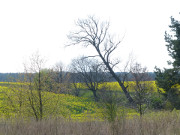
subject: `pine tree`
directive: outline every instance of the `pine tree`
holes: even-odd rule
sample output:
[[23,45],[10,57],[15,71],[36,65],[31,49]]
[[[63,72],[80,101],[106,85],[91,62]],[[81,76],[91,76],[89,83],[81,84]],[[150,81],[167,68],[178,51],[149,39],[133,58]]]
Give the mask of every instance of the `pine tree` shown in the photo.
[[169,33],[165,32],[165,41],[167,42],[167,46],[166,44],[169,54],[174,60],[175,61],[169,63],[172,64],[174,68],[179,68],[180,66],[180,23],[177,19],[176,21],[172,16],[171,19],[171,25],[169,26],[171,29],[172,34],[167,34]]
[[159,88],[164,88],[162,89],[166,92],[162,93],[166,99],[170,102],[173,107],[177,109],[180,109],[180,87],[179,89],[180,83],[180,22],[172,17],[171,18],[171,24],[169,27],[171,30],[170,34],[166,32],[165,33],[165,40],[167,44],[167,49],[170,56],[172,57],[173,61],[168,61],[168,64],[172,65],[173,68],[169,69],[166,69],[162,70],[156,67],[155,69],[156,77],[156,83]]

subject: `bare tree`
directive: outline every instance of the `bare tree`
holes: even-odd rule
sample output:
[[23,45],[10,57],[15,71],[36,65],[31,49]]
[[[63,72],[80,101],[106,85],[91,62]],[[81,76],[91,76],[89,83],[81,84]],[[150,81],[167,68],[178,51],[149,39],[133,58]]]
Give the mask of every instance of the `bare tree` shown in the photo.
[[[116,41],[118,42],[113,41],[112,35],[111,37],[109,34],[109,23],[107,22],[99,22],[99,20],[95,19],[95,18],[91,16],[86,19],[78,20],[76,24],[76,25],[78,29],[76,32],[71,32],[68,36],[71,42],[70,45],[74,45],[81,44],[86,47],[91,46],[96,50],[97,54],[96,57],[97,55],[102,60],[104,64],[107,68],[114,79],[117,81],[124,92],[126,96],[130,103],[134,103],[133,99],[127,90],[127,86],[125,86],[122,80],[118,77],[114,71],[114,67],[118,64],[119,64],[119,61],[115,62],[112,61],[111,57],[112,53],[116,50],[121,42],[122,41]],[[91,56],[91,57],[95,57],[95,56]]]
[[61,62],[58,63],[57,62],[53,69],[56,74],[56,82],[61,83],[65,82],[66,80],[66,75],[67,75],[65,71],[65,67],[63,63]]
[[71,66],[73,71],[75,71],[79,76],[82,80],[82,83],[86,83],[85,84],[88,89],[89,90],[93,92],[94,97],[96,101],[98,100],[97,91],[99,90],[100,86],[100,84],[105,84],[105,78],[106,78],[104,70],[104,66],[96,60],[94,59],[88,59],[83,57],[79,59],[74,59]]
[[[32,108],[35,116],[36,118],[36,120],[42,119],[43,117],[43,109],[42,92],[42,87],[43,83],[42,78],[42,74],[41,70],[42,70],[45,63],[45,60],[42,58],[41,57],[38,53],[35,53],[30,59],[31,65],[29,71],[29,73],[36,73],[36,77],[34,78],[33,79],[35,85],[33,86],[34,87],[30,86],[31,94],[33,96],[29,97],[29,101]],[[38,99],[38,109],[35,108],[34,103],[35,98]],[[38,97],[37,95],[38,98],[36,98],[32,91],[34,89],[36,89],[38,94],[37,93]],[[25,67],[26,71],[27,73],[28,71],[27,67],[26,69]],[[30,84],[31,86],[31,81]]]
[[[9,114],[13,113],[14,114],[18,117],[24,118],[28,118],[33,117],[38,121],[51,116],[58,116],[62,115],[64,116],[67,114],[63,112],[67,110],[62,106],[60,98],[60,94],[58,94],[52,93],[54,89],[58,92],[61,87],[54,79],[54,74],[52,74],[52,70],[50,69],[44,69],[45,59],[38,54],[40,53],[35,53],[35,54],[31,56],[30,60],[26,63],[24,63],[24,73],[20,74],[18,75],[20,75],[16,81],[18,82],[17,84],[11,83],[9,87],[8,87],[6,91],[4,91],[5,99],[9,99],[3,101],[3,105],[2,108],[7,112],[5,117],[9,117]],[[63,107],[63,109],[60,108]]]
[[149,75],[146,67],[142,67],[141,64],[137,63],[135,63],[131,68],[130,74],[131,72],[132,80],[135,82],[132,82],[131,87],[132,90],[136,90],[135,91],[134,99],[138,109],[138,113],[139,111],[140,115],[142,115],[147,107],[148,101],[151,94],[153,90],[153,87],[152,82],[150,82],[151,79]]
[[[67,70],[63,63],[61,62],[60,62],[56,64],[51,71],[52,77],[56,83],[57,84],[58,84],[60,91],[58,92],[62,93],[69,93],[69,89],[70,81],[69,83],[70,79],[70,74]],[[59,91],[55,91],[57,92]]]
[[72,86],[71,89],[72,87],[72,94],[76,95],[74,96],[79,96],[80,95],[80,91],[83,87],[83,82],[82,84],[83,81],[80,75],[78,74],[80,73],[76,73],[78,72],[73,69],[71,69],[71,78],[72,84],[71,82]]
[[52,78],[50,70],[44,68],[45,63],[45,59],[40,56],[38,52],[37,51],[30,59],[30,65],[26,64],[24,65],[25,71],[25,76],[26,86],[28,86],[27,92],[26,96],[27,95],[28,104],[29,108],[27,108],[32,115],[34,116],[37,121],[42,120],[43,118],[56,112],[57,106],[52,105],[52,103],[57,105],[60,102],[57,100],[52,99],[56,96],[52,94],[47,96],[47,92],[51,92],[51,89],[54,89],[56,86],[56,84]]

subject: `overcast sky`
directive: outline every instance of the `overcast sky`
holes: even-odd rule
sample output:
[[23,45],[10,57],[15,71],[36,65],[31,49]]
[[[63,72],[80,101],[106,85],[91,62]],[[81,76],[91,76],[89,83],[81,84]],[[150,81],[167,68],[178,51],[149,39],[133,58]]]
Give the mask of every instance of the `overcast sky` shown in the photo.
[[68,41],[67,34],[74,29],[74,22],[79,18],[85,18],[89,15],[93,15],[102,20],[106,20],[110,21],[111,32],[121,38],[124,34],[124,37],[117,55],[122,61],[126,59],[129,53],[133,52],[134,56],[136,57],[137,61],[148,67],[149,71],[153,71],[154,67],[157,66],[161,68],[167,67],[167,62],[170,58],[166,49],[164,39],[164,32],[167,30],[170,23],[170,16],[173,16],[180,21],[180,0],[0,0],[0,64],[0,72],[23,72],[23,62],[29,58],[34,52],[39,51],[39,53],[47,59],[47,63],[49,67],[60,61],[66,64],[66,65],[70,63],[71,59],[80,55],[90,53],[92,48],[72,47],[64,48],[64,46]]

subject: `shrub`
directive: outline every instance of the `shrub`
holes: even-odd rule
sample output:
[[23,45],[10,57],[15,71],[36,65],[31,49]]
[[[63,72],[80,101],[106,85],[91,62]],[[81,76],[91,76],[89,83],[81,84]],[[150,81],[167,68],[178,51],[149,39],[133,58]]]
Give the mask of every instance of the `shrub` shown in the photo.
[[163,96],[156,95],[158,94],[153,94],[150,99],[150,108],[155,109],[163,109],[164,107],[164,101],[162,97]]

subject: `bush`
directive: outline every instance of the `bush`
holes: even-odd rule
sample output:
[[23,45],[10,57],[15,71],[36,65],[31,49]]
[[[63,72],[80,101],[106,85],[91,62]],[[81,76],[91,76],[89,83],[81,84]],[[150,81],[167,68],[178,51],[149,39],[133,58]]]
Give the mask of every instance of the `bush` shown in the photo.
[[162,97],[163,96],[156,95],[158,94],[153,94],[150,99],[150,107],[153,109],[163,109],[164,107],[164,101]]
[[114,122],[117,116],[118,104],[117,97],[117,93],[113,91],[109,90],[101,90],[100,101],[101,104],[100,104],[103,109],[103,114],[104,118],[108,120],[110,122]]
[[172,109],[177,108],[175,109],[180,109],[180,92],[178,88],[171,88],[167,94],[167,98],[170,103],[171,103],[172,107]]

